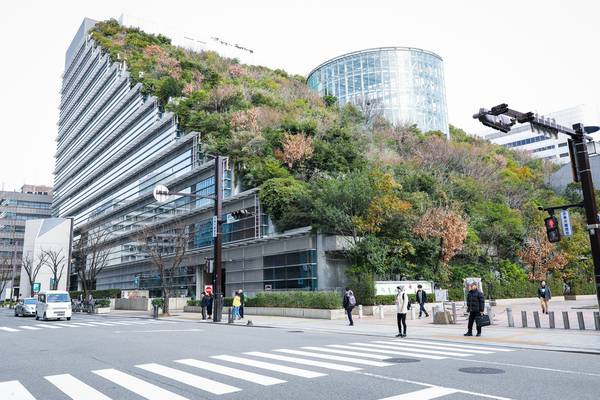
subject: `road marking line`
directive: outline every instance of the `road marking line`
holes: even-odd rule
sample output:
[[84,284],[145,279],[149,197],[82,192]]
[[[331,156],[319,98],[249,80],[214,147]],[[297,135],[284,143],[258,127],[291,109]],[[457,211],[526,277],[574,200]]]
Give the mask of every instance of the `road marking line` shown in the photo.
[[39,330],[42,328],[39,328],[31,326],[19,326],[19,328],[29,330]]
[[416,352],[412,352],[393,350],[389,350],[370,348],[359,347],[355,346],[339,345],[328,345],[328,347],[331,347],[344,349],[366,351],[370,351],[376,353],[388,354],[406,356],[410,357],[427,359],[438,360],[442,360],[448,357],[425,354],[423,354]]
[[30,392],[17,380],[12,381],[0,382],[0,392],[2,395],[2,400],[36,400]]
[[332,363],[300,358],[286,356],[267,353],[261,352],[247,352],[243,354],[245,354],[253,356],[277,360],[287,362],[318,367],[328,369],[346,372],[361,370],[362,368],[345,365]]
[[291,367],[254,360],[245,358],[225,355],[221,355],[219,356],[212,356],[211,358],[227,361],[243,365],[274,371],[282,373],[307,378],[314,378],[328,375],[322,373]]
[[447,348],[439,346],[429,345],[424,344],[424,345],[420,344],[408,343],[397,342],[381,341],[373,341],[372,343],[384,344],[389,345],[396,346],[399,348],[419,348],[439,350],[447,351],[468,353],[481,354],[493,354],[493,351],[486,351],[466,349],[460,349]]
[[214,373],[219,373],[227,376],[266,386],[283,383],[287,381],[255,373],[211,363],[206,362],[194,359],[184,359],[182,360],[176,360],[175,362],[190,366],[207,370]]
[[44,328],[53,329],[60,329],[60,327],[55,326],[51,325],[37,324],[35,326]]
[[[412,384],[424,386],[432,388],[435,387],[441,387],[439,386],[427,383],[392,377],[386,376],[365,372],[358,371],[352,373],[356,374],[392,381]],[[459,393],[460,393],[487,398],[497,400],[514,400],[510,398],[486,394],[464,390],[458,389],[452,389]]]
[[89,324],[105,326],[113,326],[115,325],[111,323],[97,322],[88,322]]
[[512,352],[516,350],[501,348],[484,346],[455,344],[446,343],[421,340],[401,339],[401,341],[406,342],[413,343],[426,344],[430,344],[443,346],[450,347],[462,348],[479,350],[499,352]]
[[186,398],[145,381],[115,369],[104,369],[102,370],[96,370],[92,372],[145,398],[149,400],[189,400]]
[[442,387],[430,387],[425,389],[390,397],[385,398],[380,400],[429,400],[452,394],[458,393],[456,390]]
[[47,380],[72,399],[75,400],[111,400],[110,398],[76,378],[69,374],[64,374],[60,375],[46,376],[45,379]]
[[135,330],[119,331],[115,331],[115,333],[152,333],[173,332],[202,332],[205,330],[196,328],[192,328],[190,329],[173,329],[151,330],[153,329],[145,330]]
[[94,327],[92,326],[95,326],[89,323],[73,322],[75,323],[71,323],[74,325],[81,326],[90,326]]
[[371,366],[380,367],[392,366],[396,364],[354,358],[333,355],[331,354],[323,354],[311,352],[302,351],[286,349],[277,349],[273,351],[275,351],[284,353],[324,359],[335,361],[347,362]]
[[55,323],[55,325],[58,325],[64,327],[77,328],[80,326],[74,325],[71,323]]
[[185,384],[217,395],[237,392],[242,390],[236,387],[205,378],[186,372],[154,363],[138,365],[136,367]]
[[[439,355],[459,357],[468,357],[473,355],[471,354],[466,354],[454,352],[433,350],[420,349],[416,348],[407,348],[403,350],[405,350],[417,353],[421,353]],[[352,345],[371,348],[388,349],[394,350],[398,349],[398,346],[385,345],[381,345],[365,343],[349,343]]]
[[20,330],[16,329],[7,327],[0,327],[0,331],[1,330],[8,332],[17,332]]
[[301,348],[303,349],[326,352],[331,353],[348,355],[375,359],[380,360],[384,360],[389,359],[394,357],[391,356],[376,354],[371,354],[352,351],[340,350],[334,349],[330,349],[323,347],[318,347],[306,346]]
[[531,369],[562,373],[569,374],[589,376],[600,377],[600,374],[596,373],[584,372],[568,370],[556,369],[551,368],[517,364],[498,362],[481,360],[469,359],[455,359],[451,357],[447,359],[451,359],[463,361],[468,361],[488,364],[505,366],[516,367],[527,369]]

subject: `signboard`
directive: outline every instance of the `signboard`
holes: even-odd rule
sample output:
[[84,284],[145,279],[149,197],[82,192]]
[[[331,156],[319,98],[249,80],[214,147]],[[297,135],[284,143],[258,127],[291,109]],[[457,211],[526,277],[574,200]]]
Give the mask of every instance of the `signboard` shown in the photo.
[[272,289],[272,285],[265,285],[264,290],[267,291],[271,291]]
[[36,293],[40,292],[41,286],[41,284],[37,282],[33,284],[33,292]]
[[415,294],[418,289],[418,284],[422,285],[422,289],[427,293],[432,294],[433,292],[433,283],[429,281],[376,281],[375,283],[376,295],[394,295],[398,292],[396,290],[397,286],[403,286],[407,294]]
[[205,285],[204,288],[204,292],[207,294],[212,294],[213,290],[213,286],[211,285]]
[[212,237],[215,238],[217,237],[217,224],[218,226],[217,216],[213,216],[212,221]]
[[560,215],[560,220],[562,228],[563,234],[563,236],[570,237],[573,235],[572,230],[570,219],[569,211],[565,209],[566,210],[561,210]]
[[153,191],[153,196],[157,202],[167,202],[169,199],[169,192],[168,188],[164,185],[156,185]]

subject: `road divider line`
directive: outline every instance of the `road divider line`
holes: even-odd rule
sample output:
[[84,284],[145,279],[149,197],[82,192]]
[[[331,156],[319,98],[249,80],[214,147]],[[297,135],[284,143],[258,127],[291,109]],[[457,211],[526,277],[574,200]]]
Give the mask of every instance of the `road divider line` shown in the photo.
[[380,354],[374,354],[364,353],[353,351],[342,350],[325,348],[326,347],[320,347],[306,346],[301,348],[303,349],[338,354],[340,354],[368,358],[380,360],[384,360],[388,359],[393,358],[392,356]]
[[[460,359],[460,361],[468,361],[472,362],[503,366],[516,367],[527,369],[542,370],[542,371],[555,372],[567,374],[581,375],[586,376],[600,377],[600,373],[596,373],[576,371],[570,370],[557,369],[545,367],[539,367],[535,366],[518,364],[499,362],[489,361],[485,360],[467,359]],[[449,359],[453,359],[451,356]],[[454,360],[459,360],[458,358]]]
[[273,351],[290,354],[298,355],[308,357],[324,359],[334,361],[346,362],[377,367],[385,367],[395,365],[395,364],[376,361],[347,357],[333,355],[331,354],[322,354],[318,353],[295,350],[287,349],[277,349]]
[[36,400],[33,396],[19,381],[14,380],[12,381],[0,382],[0,393],[2,396],[2,400]]
[[390,397],[385,398],[380,400],[429,400],[452,394],[458,393],[458,390],[441,387],[430,387],[425,389]]
[[69,374],[63,374],[61,375],[46,376],[45,379],[55,386],[73,400],[112,400],[110,398],[76,378]]
[[[445,351],[431,350],[412,348],[406,348],[402,350],[405,350],[420,353],[439,355],[459,357],[467,357],[472,356],[472,354],[468,354],[453,352]],[[385,349],[395,350],[399,349],[398,346],[386,345],[381,345],[365,343],[350,343],[353,345],[364,347],[372,348]]]
[[341,345],[328,345],[328,347],[332,347],[337,348],[364,351],[370,351],[376,353],[389,354],[393,355],[397,355],[409,357],[436,360],[442,360],[448,357],[427,354],[423,354],[418,352],[413,352],[397,350],[389,350],[374,348],[368,348],[355,346]]
[[236,387],[205,378],[189,373],[155,363],[137,365],[136,367],[176,381],[217,395],[226,394],[241,391],[241,389]]
[[470,353],[477,354],[492,354],[495,352],[490,351],[486,351],[466,349],[457,349],[431,345],[422,344],[406,343],[399,342],[381,341],[372,341],[372,343],[389,345],[398,347],[399,348],[421,348],[426,349],[447,351],[456,352]]
[[136,394],[149,400],[188,400],[188,399],[175,393],[169,391],[145,381],[115,369],[104,369],[102,370],[96,370],[92,372]]
[[475,345],[459,344],[440,342],[421,340],[402,339],[398,341],[411,343],[426,344],[430,344],[451,347],[471,349],[488,351],[501,352],[512,352],[516,350],[511,349],[492,347]]
[[230,377],[239,379],[264,386],[268,386],[276,384],[284,383],[287,381],[242,370],[228,367],[195,359],[184,359],[182,360],[176,360],[175,362],[197,368],[207,370],[213,373],[219,373]]
[[345,365],[326,362],[294,357],[280,355],[261,352],[246,352],[244,354],[256,357],[266,358],[281,361],[305,365],[313,366],[321,368],[334,370],[346,372],[356,371],[362,368],[351,366]]
[[218,356],[212,356],[212,358],[248,366],[279,372],[285,374],[307,378],[315,378],[328,375],[326,374],[303,369],[265,362],[246,358],[224,355],[220,355]]
[[6,327],[0,327],[0,330],[8,332],[18,332],[21,330],[12,328]]

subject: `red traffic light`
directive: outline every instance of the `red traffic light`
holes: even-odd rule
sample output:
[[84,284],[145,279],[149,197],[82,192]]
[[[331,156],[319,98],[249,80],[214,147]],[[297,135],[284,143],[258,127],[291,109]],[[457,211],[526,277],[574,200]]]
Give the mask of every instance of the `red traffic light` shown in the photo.
[[560,241],[560,233],[557,218],[554,216],[550,216],[544,220],[546,229],[547,237],[549,242],[554,243]]

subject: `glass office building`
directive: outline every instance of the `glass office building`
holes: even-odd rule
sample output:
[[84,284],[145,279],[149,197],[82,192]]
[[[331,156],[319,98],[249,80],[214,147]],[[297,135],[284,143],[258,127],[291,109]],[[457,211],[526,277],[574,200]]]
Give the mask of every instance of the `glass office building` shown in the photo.
[[402,47],[383,47],[352,52],[327,61],[310,72],[307,81],[308,85],[322,96],[331,95],[336,97],[340,105],[350,102],[370,116],[377,114],[396,124],[403,123],[415,124],[423,131],[440,131],[449,134],[442,58],[434,53],[421,49]]

